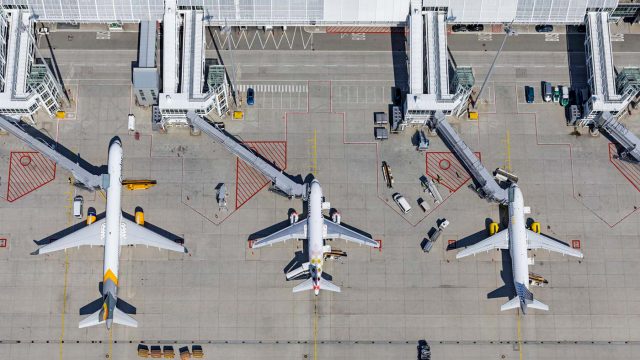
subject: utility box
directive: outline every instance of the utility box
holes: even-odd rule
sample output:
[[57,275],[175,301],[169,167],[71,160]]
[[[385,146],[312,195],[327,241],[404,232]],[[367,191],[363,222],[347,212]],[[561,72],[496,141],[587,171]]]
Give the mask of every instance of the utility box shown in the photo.
[[382,127],[377,127],[374,129],[375,139],[378,140],[387,140],[388,138],[388,131],[386,128]]
[[384,125],[388,124],[388,118],[386,113],[382,112],[375,112],[374,115],[374,121],[375,125]]
[[581,118],[581,114],[580,109],[578,105],[570,105],[568,111],[568,117],[567,121],[568,125],[576,125],[576,124],[579,120]]

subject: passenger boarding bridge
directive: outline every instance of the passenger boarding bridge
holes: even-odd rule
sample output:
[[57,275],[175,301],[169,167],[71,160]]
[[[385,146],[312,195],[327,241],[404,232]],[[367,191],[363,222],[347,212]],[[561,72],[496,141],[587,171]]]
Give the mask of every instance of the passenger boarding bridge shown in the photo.
[[588,12],[585,19],[587,30],[585,40],[586,58],[588,77],[591,95],[583,104],[583,113],[578,125],[593,127],[603,131],[621,148],[620,158],[629,161],[640,162],[640,139],[615,119],[626,110],[630,102],[640,91],[640,70],[636,68],[625,68],[616,77],[613,62],[609,21],[609,14],[605,12]]
[[273,165],[263,159],[233,137],[192,111],[188,111],[187,117],[191,125],[199,129],[210,137],[215,141],[223,145],[231,153],[235,155],[239,158],[271,180],[273,186],[285,195],[289,197],[300,197],[306,200],[307,194],[307,189],[306,185],[295,182],[280,170]]
[[108,186],[108,176],[97,175],[87,170],[80,165],[78,161],[73,161],[66,155],[59,151],[59,146],[56,142],[41,134],[29,125],[15,118],[0,114],[0,127],[18,138],[31,148],[53,161],[58,165],[71,172],[76,180],[89,190],[106,189]]
[[[228,111],[227,96],[228,90],[226,76],[212,84],[208,84],[209,92],[204,94],[205,39],[204,34],[204,12],[200,10],[177,10],[176,0],[166,0],[165,7],[163,29],[163,83],[162,92],[159,96],[158,109],[161,116],[161,129],[170,126],[189,126],[186,115],[189,110],[201,115],[208,115],[214,108],[218,116],[222,116]],[[207,70],[214,71],[215,64]]]
[[441,111],[447,115],[453,114],[457,116],[465,109],[474,81],[470,68],[461,68],[456,70],[456,76],[453,83],[450,83],[449,74],[450,63],[448,58],[446,13],[441,11],[423,11],[423,0],[412,0],[410,5],[409,34],[408,42],[410,47],[409,88],[405,103],[405,123],[416,125],[424,125],[432,118],[436,111]]

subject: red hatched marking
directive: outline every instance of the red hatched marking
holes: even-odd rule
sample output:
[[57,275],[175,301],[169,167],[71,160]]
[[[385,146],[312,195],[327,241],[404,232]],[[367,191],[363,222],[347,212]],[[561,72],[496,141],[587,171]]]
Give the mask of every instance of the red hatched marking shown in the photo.
[[6,199],[10,202],[14,201],[34,191],[55,179],[56,163],[48,159],[38,152],[11,152],[10,159],[9,173]]
[[609,157],[610,161],[616,168],[636,189],[636,190],[640,191],[640,166],[623,160],[618,159],[614,157],[617,153],[617,150],[615,144],[609,142]]
[[7,239],[3,238],[1,238],[0,241],[0,248],[6,248],[7,246]]
[[248,248],[251,249],[253,248],[254,240],[248,240]]
[[581,248],[581,244],[580,240],[573,240],[571,241],[572,247],[572,248],[576,249],[580,249]]
[[[267,185],[271,181],[245,162],[237,158],[236,169],[236,209],[238,209],[254,196]],[[287,157],[286,153],[287,147],[285,141],[252,141],[243,143],[267,160],[272,162],[275,166],[281,170],[286,169]]]
[[[451,152],[426,152],[426,174],[440,184],[444,186],[453,193],[465,184],[470,178],[470,176]],[[480,153],[475,151],[475,155],[480,159]]]
[[326,33],[342,34],[355,33],[385,34],[388,33],[404,33],[405,29],[401,27],[373,27],[351,26],[336,26],[332,27],[326,27]]
[[378,244],[377,250],[378,248],[379,252],[382,252],[382,240],[375,240]]

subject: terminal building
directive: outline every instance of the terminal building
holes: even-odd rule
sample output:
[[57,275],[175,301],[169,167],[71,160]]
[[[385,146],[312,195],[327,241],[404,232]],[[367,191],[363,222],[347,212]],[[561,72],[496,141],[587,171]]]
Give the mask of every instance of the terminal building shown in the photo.
[[[84,0],[3,0],[0,11],[0,114],[30,116],[41,106],[51,117],[59,110],[63,101],[61,87],[44,59],[40,59],[34,45],[35,23],[106,23],[112,30],[126,23],[140,23],[139,59],[132,75],[135,95],[139,105],[154,107],[154,121],[159,127],[188,125],[187,112],[192,111],[199,115],[215,114],[223,117],[229,110],[230,85],[224,66],[205,59],[205,31],[207,26],[218,26],[222,28],[258,26],[267,30],[275,26],[356,26],[405,27],[407,35],[409,81],[404,106],[405,124],[426,125],[437,111],[450,115],[458,115],[465,109],[475,82],[471,68],[454,68],[447,51],[447,27],[452,24],[587,24],[586,44],[591,96],[586,100],[583,126],[592,123],[604,112],[618,114],[638,91],[634,70],[625,70],[615,78],[612,61],[609,21],[636,21],[640,12],[640,3],[633,1],[599,0],[330,0],[105,0],[88,2]],[[163,31],[161,47],[157,30]]]

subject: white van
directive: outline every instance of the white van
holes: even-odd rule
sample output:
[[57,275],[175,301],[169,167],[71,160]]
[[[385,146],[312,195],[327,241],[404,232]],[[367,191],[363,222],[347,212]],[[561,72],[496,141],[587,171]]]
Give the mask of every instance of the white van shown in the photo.
[[400,193],[396,193],[393,195],[393,199],[400,208],[401,209],[403,213],[408,213],[411,209],[411,207],[407,200]]
[[74,217],[78,218],[82,218],[83,210],[83,197],[79,195],[74,198],[73,205],[73,213]]

